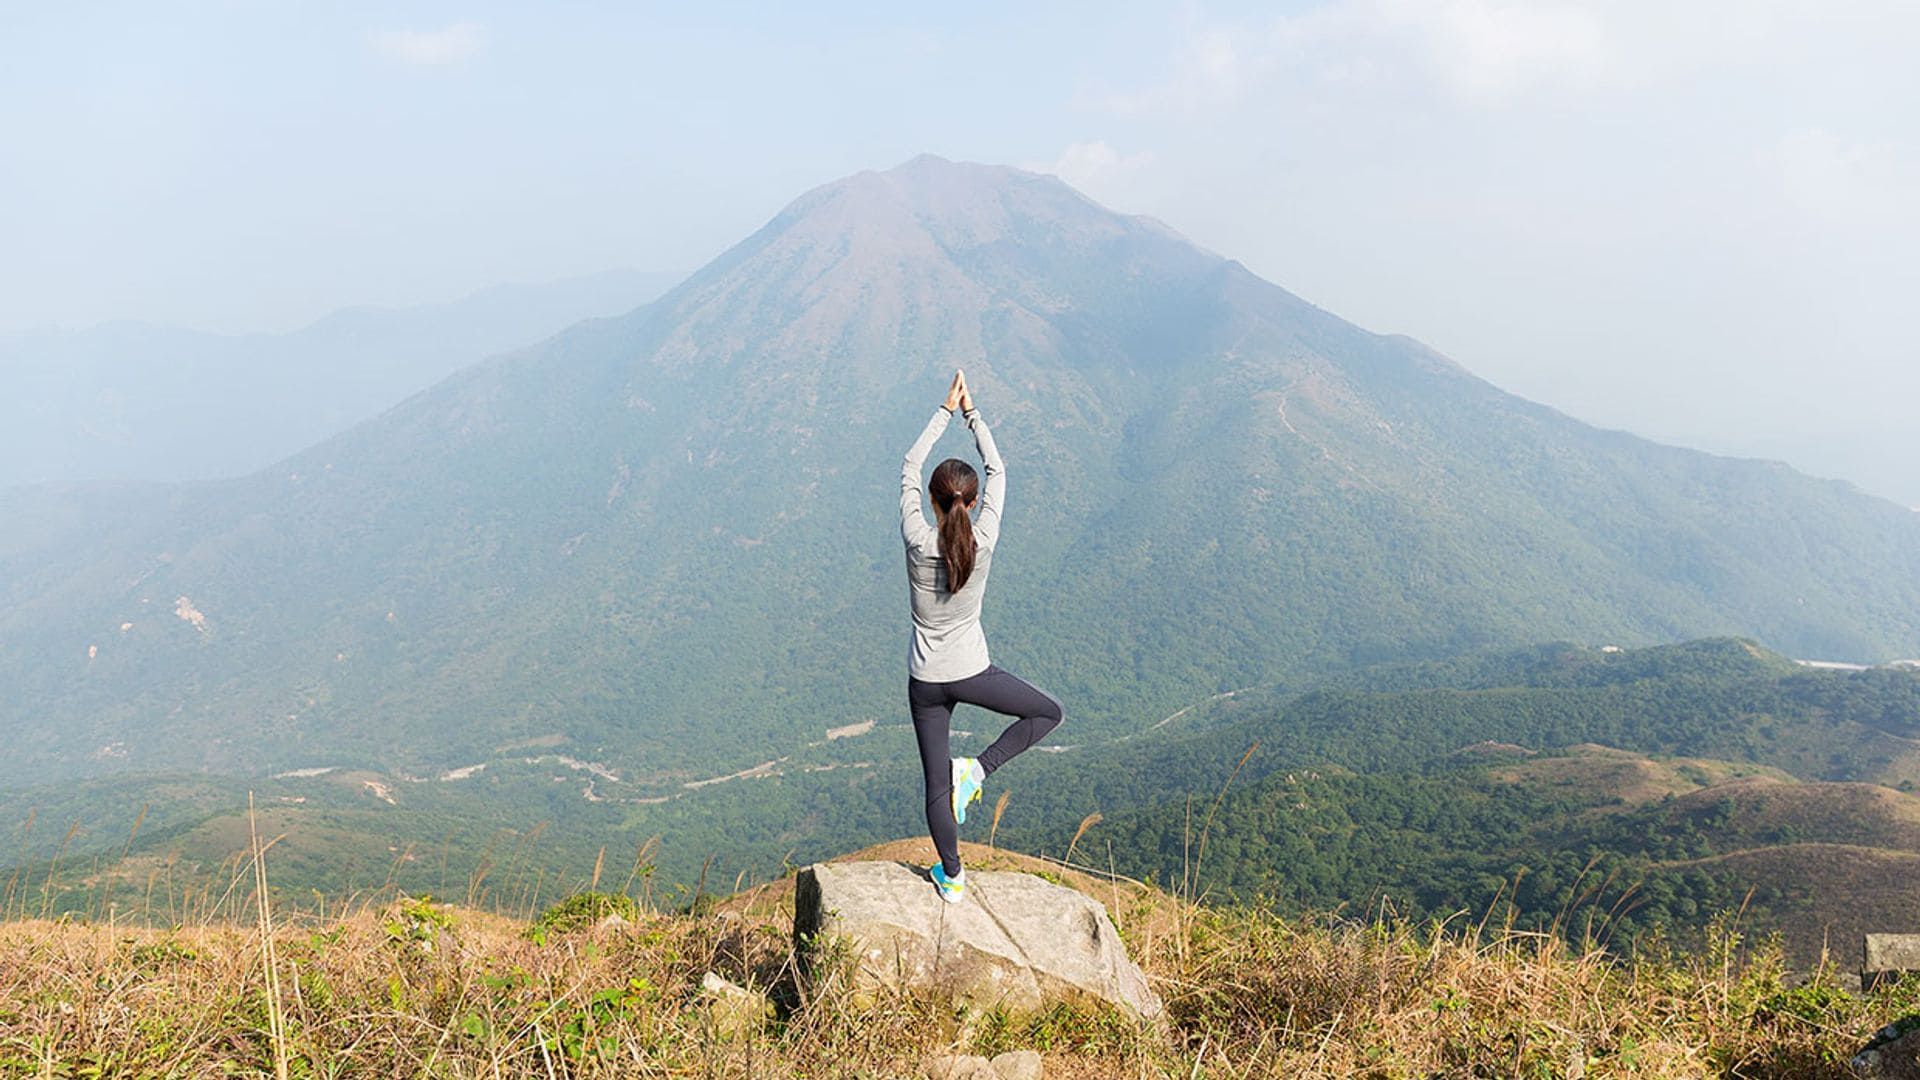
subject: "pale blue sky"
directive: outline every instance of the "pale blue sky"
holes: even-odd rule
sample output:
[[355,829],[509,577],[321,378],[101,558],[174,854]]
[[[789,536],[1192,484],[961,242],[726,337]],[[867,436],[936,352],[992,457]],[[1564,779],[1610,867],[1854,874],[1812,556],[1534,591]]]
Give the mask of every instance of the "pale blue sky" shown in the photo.
[[1503,386],[1600,423],[1709,449],[1773,456],[1920,505],[1919,355],[1910,327],[1920,282],[1920,6],[1901,0],[1533,0],[1341,0],[1287,4],[968,5],[964,16],[888,2],[804,12],[739,5],[336,3],[45,4],[0,2],[0,331],[130,317],[227,331],[292,327],[341,306],[443,300],[504,280],[537,281],[621,266],[690,270],[760,224],[805,187],[926,152],[1054,170],[1115,209],[1148,213],[1315,302],[1372,329],[1414,334]]

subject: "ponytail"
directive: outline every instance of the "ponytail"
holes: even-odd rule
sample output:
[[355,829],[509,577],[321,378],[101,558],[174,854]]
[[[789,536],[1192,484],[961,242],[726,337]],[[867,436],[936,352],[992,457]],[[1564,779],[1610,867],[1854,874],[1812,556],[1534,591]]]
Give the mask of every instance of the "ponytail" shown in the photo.
[[956,494],[949,501],[940,529],[939,546],[947,567],[949,592],[958,592],[964,587],[974,565],[976,550],[972,521],[966,510],[965,500]]
[[946,563],[949,593],[959,592],[965,585],[975,565],[976,547],[972,520],[966,509],[978,491],[978,478],[971,466],[958,459],[948,459],[935,468],[929,483],[929,495],[941,510],[938,542],[941,556]]

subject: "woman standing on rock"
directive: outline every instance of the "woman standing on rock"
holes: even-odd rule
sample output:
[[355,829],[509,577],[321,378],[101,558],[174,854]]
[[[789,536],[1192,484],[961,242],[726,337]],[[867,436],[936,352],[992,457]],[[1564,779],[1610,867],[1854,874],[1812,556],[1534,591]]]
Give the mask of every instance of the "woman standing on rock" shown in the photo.
[[[928,870],[943,900],[956,903],[964,897],[965,881],[958,855],[958,824],[964,822],[967,805],[979,798],[985,779],[1009,760],[1038,742],[1064,719],[1059,700],[990,662],[979,615],[1005,500],[1005,469],[987,425],[974,405],[962,372],[957,371],[945,400],[904,457],[901,481],[901,524],[911,595],[912,632],[908,657],[908,693],[923,770],[928,827],[941,861]],[[938,524],[929,525],[921,507],[921,470],[926,457],[958,408],[972,431],[986,476],[983,494],[974,468],[954,457],[938,464],[927,486]],[[967,703],[1016,718],[979,758],[949,757],[949,722],[955,704]]]

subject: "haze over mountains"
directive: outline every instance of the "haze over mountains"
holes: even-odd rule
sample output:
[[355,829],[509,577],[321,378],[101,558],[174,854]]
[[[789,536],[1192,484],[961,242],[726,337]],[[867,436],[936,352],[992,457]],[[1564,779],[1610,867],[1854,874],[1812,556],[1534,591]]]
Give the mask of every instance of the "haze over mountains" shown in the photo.
[[334,313],[296,332],[222,335],[156,325],[120,321],[77,331],[43,330],[0,337],[0,487],[26,483],[208,480],[250,473],[337,433],[485,356],[538,341],[586,318],[625,313],[678,280],[655,272],[622,270],[535,285],[501,285],[453,302],[400,309],[352,308]]
[[375,419],[242,480],[79,499],[26,489],[1,493],[0,732],[12,745],[0,782],[179,767],[245,773],[342,764],[424,773],[482,762],[512,746],[553,747],[664,788],[752,763],[831,726],[900,718],[900,580],[890,487],[900,455],[957,367],[965,367],[1009,461],[1010,509],[986,623],[997,654],[1068,701],[1071,730],[1093,737],[1136,730],[1203,694],[1360,664],[1555,639],[1629,644],[1738,633],[1796,655],[1871,660],[1920,655],[1920,515],[1774,464],[1723,459],[1597,430],[1502,392],[1413,341],[1364,332],[1147,220],[1111,214],[1049,177],[927,158],[819,187],[655,303],[462,371]]

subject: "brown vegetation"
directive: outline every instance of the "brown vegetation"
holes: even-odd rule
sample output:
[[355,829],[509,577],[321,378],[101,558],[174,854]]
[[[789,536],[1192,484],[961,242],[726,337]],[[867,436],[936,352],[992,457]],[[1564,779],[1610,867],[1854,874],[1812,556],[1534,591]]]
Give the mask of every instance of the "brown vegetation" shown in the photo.
[[[1101,899],[1170,1009],[1165,1031],[1139,1031],[1114,1015],[1063,1008],[1033,1019],[956,1015],[932,1000],[902,999],[863,1009],[831,960],[803,973],[793,950],[789,880],[775,881],[688,913],[647,912],[570,931],[407,898],[323,920],[274,926],[269,950],[258,921],[160,930],[81,922],[17,921],[0,925],[0,1076],[402,1075],[469,1076],[912,1076],[933,1053],[1036,1048],[1046,1056],[1049,1075],[1068,1077],[1436,1076],[1617,1077],[1834,1077],[1875,1028],[1914,1007],[1915,989],[1860,997],[1840,992],[1825,974],[1789,990],[1775,952],[1740,949],[1738,934],[1722,930],[1712,956],[1615,958],[1556,939],[1473,925],[1411,926],[1382,913],[1369,923],[1282,919],[1255,911],[1196,908],[1141,884],[970,845],[971,865],[1036,872]],[[778,1018],[734,1038],[699,989],[709,970],[771,996]],[[924,860],[925,841],[900,841],[856,856]]]
[[1620,800],[1615,810],[1650,802],[1667,795],[1682,795],[1735,782],[1792,784],[1795,778],[1781,769],[1756,764],[1681,757],[1654,757],[1594,744],[1580,744],[1561,753],[1494,768],[1490,774],[1501,781],[1545,788],[1582,789]]

